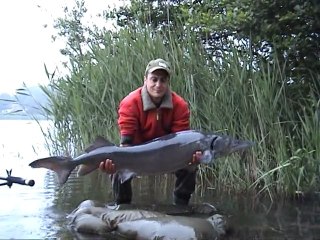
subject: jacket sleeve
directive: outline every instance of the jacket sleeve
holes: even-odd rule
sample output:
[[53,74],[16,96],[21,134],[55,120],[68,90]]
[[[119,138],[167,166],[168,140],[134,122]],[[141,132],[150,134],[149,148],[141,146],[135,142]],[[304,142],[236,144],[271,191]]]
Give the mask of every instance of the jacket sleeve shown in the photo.
[[129,138],[133,139],[135,133],[138,129],[138,110],[136,105],[135,102],[129,99],[125,99],[120,102],[120,103],[118,111],[118,124],[120,132],[121,138],[127,139],[126,142]]
[[190,111],[187,103],[183,100],[182,100],[174,107],[173,112],[173,120],[171,128],[171,132],[176,132],[190,129]]

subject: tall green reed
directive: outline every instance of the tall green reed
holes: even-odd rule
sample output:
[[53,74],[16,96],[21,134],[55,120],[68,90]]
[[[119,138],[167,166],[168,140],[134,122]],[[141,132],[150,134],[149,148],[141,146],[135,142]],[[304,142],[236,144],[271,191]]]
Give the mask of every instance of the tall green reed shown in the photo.
[[[230,53],[223,53],[221,58],[211,56],[197,40],[195,33],[186,30],[182,32],[153,32],[143,26],[135,29],[124,29],[117,32],[105,32],[99,35],[97,41],[87,43],[87,51],[81,59],[70,59],[72,66],[70,74],[64,77],[51,80],[50,89],[44,89],[50,99],[50,107],[47,111],[52,115],[57,131],[54,138],[63,145],[71,142],[73,147],[80,150],[98,135],[102,135],[117,142],[119,137],[117,126],[117,108],[121,99],[131,91],[143,84],[143,78],[146,64],[152,59],[161,57],[170,61],[174,72],[171,81],[172,89],[182,95],[189,103],[191,111],[191,122],[192,128],[214,131],[229,134],[239,138],[249,139],[257,143],[254,147],[241,154],[218,160],[215,166],[200,166],[199,182],[209,182],[212,187],[226,189],[239,192],[252,190],[262,194],[267,194],[272,198],[275,194],[290,195],[298,191],[313,191],[318,189],[319,161],[319,119],[315,120],[315,111],[319,111],[319,104],[316,98],[307,98],[311,105],[303,106],[300,116],[296,114],[296,103],[287,97],[291,87],[286,80],[284,73],[285,66],[280,66],[275,59],[274,63],[254,62],[245,54],[234,51]],[[252,69],[253,64],[259,66]]]

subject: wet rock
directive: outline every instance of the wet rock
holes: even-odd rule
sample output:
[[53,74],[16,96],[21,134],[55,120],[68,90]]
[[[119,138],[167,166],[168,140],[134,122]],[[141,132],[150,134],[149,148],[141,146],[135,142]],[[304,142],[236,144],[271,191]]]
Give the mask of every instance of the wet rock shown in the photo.
[[109,210],[109,209],[99,216],[104,221],[110,225],[115,226],[123,222],[127,222],[139,219],[145,219],[153,217],[164,217],[168,215],[158,212],[143,210]]
[[222,216],[218,214],[216,214],[207,219],[200,218],[181,216],[175,216],[153,217],[144,219],[140,219],[119,223],[116,230],[120,235],[130,239],[148,240],[153,239],[157,239],[170,240],[168,239],[183,240],[187,239],[190,240],[201,240],[216,239],[220,236],[225,233],[224,228],[225,222]]
[[105,235],[113,230],[112,226],[111,226],[107,224],[98,217],[95,216],[90,214],[85,213],[76,217],[72,223],[74,227],[74,230],[81,233],[91,234],[100,235]]
[[[225,234],[225,230],[226,222],[223,216],[218,214],[213,214],[208,217],[176,216],[157,211],[137,209],[135,205],[120,205],[118,210],[110,209],[101,204],[91,200],[87,200],[79,204],[79,205],[68,217],[70,220],[70,226],[78,233],[93,234],[103,236],[111,232],[130,239],[177,239],[189,239],[200,240],[213,239]],[[201,213],[211,213],[217,210],[212,206],[206,203],[205,205],[191,206],[182,209],[181,207],[175,208],[176,212],[183,213],[185,211]]]
[[146,205],[136,204],[128,204],[112,205],[110,208],[108,205],[108,208],[116,210],[128,210],[143,209],[151,211],[155,211],[164,213],[170,215],[212,215],[216,213],[217,213],[217,209],[212,205],[208,203],[202,203],[200,204],[195,204],[184,206],[177,205],[159,204]]

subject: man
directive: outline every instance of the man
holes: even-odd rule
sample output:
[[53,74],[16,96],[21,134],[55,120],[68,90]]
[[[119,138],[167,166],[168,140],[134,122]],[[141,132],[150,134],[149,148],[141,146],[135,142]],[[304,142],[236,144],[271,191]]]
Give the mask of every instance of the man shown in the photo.
[[[118,113],[118,123],[121,135],[120,146],[126,146],[140,144],[161,136],[171,133],[190,129],[190,114],[188,105],[184,99],[176,93],[171,91],[169,85],[171,72],[169,63],[162,59],[157,59],[149,62],[145,70],[144,85],[127,95],[120,103]],[[176,178],[174,193],[174,204],[181,205],[187,205],[191,196],[195,189],[196,170],[193,171],[182,169],[175,172]],[[100,163],[99,169],[112,175],[112,185],[117,204],[130,203],[132,198],[131,179],[121,184],[116,173],[116,167],[109,158],[105,161]],[[202,152],[196,152],[193,157],[193,163],[198,162]]]

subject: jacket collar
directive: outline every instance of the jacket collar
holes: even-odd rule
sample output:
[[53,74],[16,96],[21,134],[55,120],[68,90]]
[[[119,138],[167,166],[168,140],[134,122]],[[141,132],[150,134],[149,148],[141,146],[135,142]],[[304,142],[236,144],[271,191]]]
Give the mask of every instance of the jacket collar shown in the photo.
[[[157,108],[155,104],[152,101],[147,91],[147,90],[146,86],[143,86],[141,92],[143,107],[143,111],[146,111]],[[173,107],[172,99],[172,95],[170,90],[168,90],[164,96],[160,106],[159,108],[167,108],[172,109]]]

